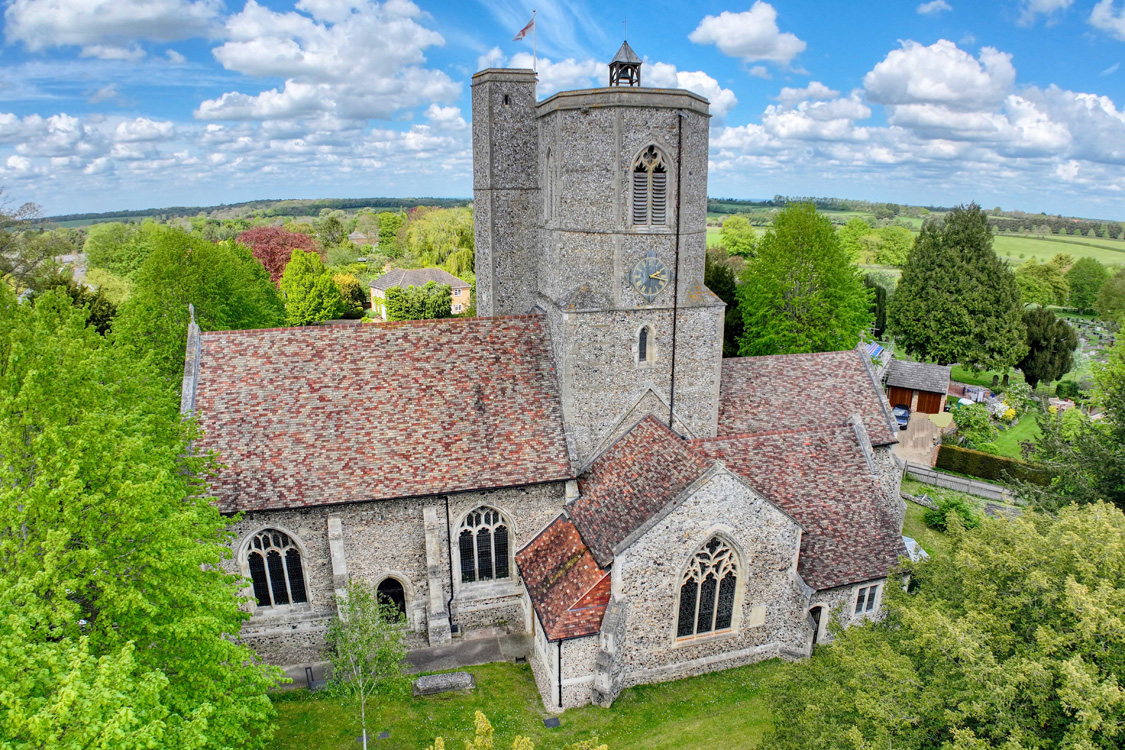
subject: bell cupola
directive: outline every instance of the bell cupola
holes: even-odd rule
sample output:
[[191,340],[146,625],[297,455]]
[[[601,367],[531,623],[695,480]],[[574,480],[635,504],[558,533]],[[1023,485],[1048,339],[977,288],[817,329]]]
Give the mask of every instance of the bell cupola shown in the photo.
[[641,83],[640,70],[642,62],[626,41],[622,45],[609,65],[609,86],[618,86],[639,87]]

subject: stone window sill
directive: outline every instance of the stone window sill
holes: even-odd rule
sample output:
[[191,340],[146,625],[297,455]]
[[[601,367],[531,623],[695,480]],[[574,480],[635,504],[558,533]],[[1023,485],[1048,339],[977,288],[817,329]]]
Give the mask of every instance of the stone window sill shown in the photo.
[[679,648],[725,640],[738,635],[739,630],[733,628],[701,635],[689,636],[675,639],[673,646],[675,648]]
[[308,602],[304,603],[289,605],[280,605],[269,607],[265,607],[257,606],[251,613],[251,617],[256,620],[261,619],[281,618],[298,613],[307,613],[312,612],[312,607]]
[[517,596],[522,594],[522,587],[515,578],[498,581],[463,583],[457,588],[455,600],[465,602],[510,596]]

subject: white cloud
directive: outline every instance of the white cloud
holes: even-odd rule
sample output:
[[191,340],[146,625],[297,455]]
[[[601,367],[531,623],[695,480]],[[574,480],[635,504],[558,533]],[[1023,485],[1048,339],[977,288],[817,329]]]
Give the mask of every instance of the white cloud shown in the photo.
[[916,7],[916,13],[924,15],[934,15],[944,11],[952,11],[952,6],[944,0],[932,0],[929,2],[923,2]]
[[145,57],[145,51],[138,46],[127,47],[107,45],[91,45],[82,48],[80,55],[82,57],[116,61],[136,61]]
[[749,75],[767,80],[772,79],[772,75],[765,66],[758,65],[752,66],[747,71]]
[[145,142],[169,140],[175,133],[174,124],[170,121],[155,121],[147,118],[139,117],[131,121],[124,121],[116,126],[114,137],[117,142]]
[[226,29],[229,41],[214,50],[214,56],[225,68],[248,76],[285,78],[284,86],[252,95],[234,91],[200,103],[195,115],[202,119],[243,119],[256,120],[306,118],[328,113],[344,119],[389,118],[401,110],[436,101],[451,101],[459,95],[461,87],[444,72],[423,67],[426,48],[445,44],[442,36],[417,22],[422,13],[410,0],[390,0],[380,3],[369,0],[301,0],[296,7],[310,15],[297,12],[278,13],[249,0],[242,11],[228,19]]
[[452,106],[448,107],[442,107],[436,104],[431,104],[425,113],[427,119],[436,127],[443,130],[452,131],[463,131],[467,129],[468,125],[464,119],[461,111],[459,107]]
[[908,105],[921,104],[938,105],[961,111],[969,111],[994,106],[1003,100],[1014,84],[1015,70],[1011,63],[1011,55],[989,47],[981,49],[979,61],[946,39],[927,47],[912,41],[904,42],[902,48],[891,52],[864,77],[864,85],[868,98],[873,102],[889,105]]
[[184,55],[173,49],[168,49],[165,51],[167,59],[173,64],[178,65],[185,63],[186,59]]
[[737,13],[725,11],[718,16],[706,16],[689,36],[690,41],[700,44],[714,44],[726,55],[739,58],[747,62],[758,61],[768,61],[787,65],[806,48],[806,43],[793,34],[780,32],[776,21],[777,13],[771,5],[761,0],[757,0],[749,11]]
[[1105,77],[1111,75],[1117,71],[1120,66],[1120,61],[1110,66],[1105,69],[1099,73],[1099,77]]
[[[111,50],[135,50],[137,40],[169,41],[207,35],[213,32],[217,18],[222,9],[222,0],[11,0],[5,12],[5,36],[10,43],[23,42],[32,52],[51,47],[72,45],[82,47],[87,56],[101,57],[114,54]],[[107,59],[131,59],[135,58],[111,57]]]
[[[555,62],[547,58],[539,57],[537,63],[538,82],[537,95],[541,98],[563,90],[594,87],[606,84],[604,79],[608,77],[608,65],[593,59],[578,60],[570,58]],[[532,54],[521,52],[511,56],[507,67],[531,69],[535,63]]]
[[817,81],[812,81],[807,87],[801,88],[797,88],[783,87],[775,100],[785,103],[791,103],[806,99],[831,99],[839,96],[840,92],[829,88],[829,87]]
[[1023,0],[1021,4],[1021,14],[1019,24],[1026,26],[1034,24],[1040,15],[1050,17],[1057,13],[1065,11],[1073,4],[1073,0]]
[[732,90],[722,88],[716,79],[701,71],[678,71],[676,66],[666,63],[657,62],[646,64],[647,72],[642,68],[642,81],[644,85],[659,88],[674,88],[685,89],[703,96],[709,100],[711,114],[719,118],[725,117],[737,103],[737,99]]
[[1100,0],[1093,9],[1088,19],[1089,23],[1095,27],[1110,34],[1120,40],[1125,41],[1125,5],[1119,11],[1116,7],[1115,0]]
[[87,101],[91,103],[98,103],[115,100],[120,97],[116,84],[110,84],[100,88],[88,97]]

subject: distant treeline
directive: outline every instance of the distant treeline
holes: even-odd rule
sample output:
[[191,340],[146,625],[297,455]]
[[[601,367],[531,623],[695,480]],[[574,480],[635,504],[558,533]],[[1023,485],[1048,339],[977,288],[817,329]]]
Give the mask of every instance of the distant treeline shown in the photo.
[[836,211],[850,211],[869,212],[881,218],[884,216],[917,215],[920,209],[936,213],[943,213],[949,211],[949,207],[935,206],[916,207],[892,203],[885,203],[860,200],[828,197],[775,195],[772,199],[752,200],[744,200],[729,198],[714,198],[708,200],[708,211],[712,213],[742,213],[748,208],[783,208],[792,203],[813,203],[818,210]]
[[1018,232],[1038,234],[1073,235],[1101,237],[1116,239],[1122,235],[1123,228],[1120,222],[1104,222],[1044,215],[1024,215],[1020,216],[988,216],[988,224],[996,232]]
[[424,206],[450,208],[468,205],[471,199],[427,198],[378,198],[337,199],[308,199],[258,200],[239,203],[189,207],[182,206],[96,213],[71,214],[47,217],[46,221],[57,222],[80,221],[105,221],[150,218],[165,219],[196,216],[202,213],[209,214],[216,211],[257,213],[262,216],[284,216],[318,214],[322,209],[339,210],[366,208],[406,209]]

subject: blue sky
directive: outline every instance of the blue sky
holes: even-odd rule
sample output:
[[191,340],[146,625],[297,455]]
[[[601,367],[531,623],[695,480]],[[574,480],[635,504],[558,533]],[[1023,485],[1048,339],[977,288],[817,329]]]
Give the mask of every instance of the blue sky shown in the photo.
[[550,0],[438,1],[416,0],[6,0],[0,72],[0,183],[8,200],[38,202],[48,214],[293,197],[470,196],[469,77],[482,66],[529,66],[531,43],[510,41],[536,8],[541,98],[561,89],[602,85],[628,16],[628,41],[644,59],[643,83],[693,89],[712,100],[710,195],[755,198],[780,193],[947,205],[975,200],[983,205],[1125,220],[1125,0],[936,0],[924,2],[598,2]]

